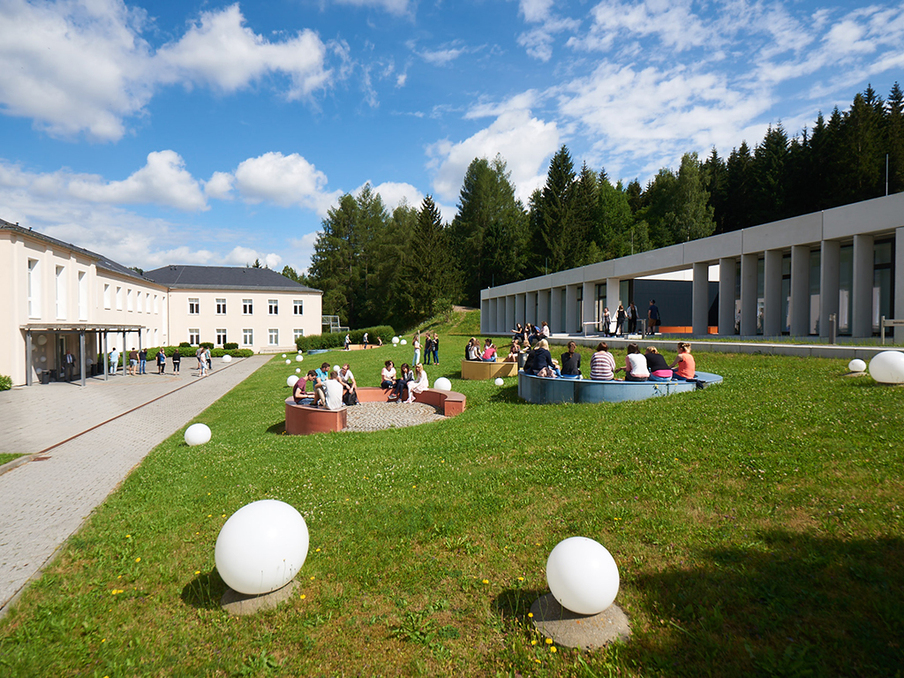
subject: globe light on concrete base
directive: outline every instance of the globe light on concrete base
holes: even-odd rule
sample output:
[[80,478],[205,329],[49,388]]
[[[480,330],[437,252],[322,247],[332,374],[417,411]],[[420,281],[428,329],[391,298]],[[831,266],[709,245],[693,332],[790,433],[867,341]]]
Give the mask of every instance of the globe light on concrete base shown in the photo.
[[898,351],[884,351],[877,354],[870,360],[869,367],[869,372],[873,379],[880,383],[889,384],[904,384],[904,352]]
[[494,381],[495,385],[500,387],[504,385],[504,381],[502,377],[497,377]]
[[301,354],[297,354],[295,358],[296,362],[303,362],[304,359],[302,355]]
[[848,368],[849,372],[854,373],[861,373],[865,371],[867,366],[864,360],[858,359],[852,359],[848,364]]
[[286,586],[297,574],[305,562],[309,544],[309,533],[304,519],[296,509],[287,503],[275,500],[260,500],[247,505],[238,510],[225,523],[218,536],[215,548],[215,559],[217,570],[225,583],[233,590],[246,595],[257,595],[266,594]]
[[286,365],[291,365],[291,361],[292,362],[290,359],[286,359],[285,362]]
[[445,377],[438,377],[434,382],[434,389],[444,391],[451,391],[452,386],[450,380]]
[[228,354],[222,356],[221,361],[225,363],[228,363],[232,361],[232,356]]
[[184,437],[185,443],[190,446],[197,446],[202,445],[210,441],[212,435],[210,428],[205,424],[199,422],[188,427],[185,432]]
[[557,544],[550,554],[546,566],[547,583],[553,595],[562,607],[578,614],[589,615],[598,614],[610,606],[614,601],[619,589],[619,572],[615,561],[607,549],[594,540],[584,537],[571,537]]
[[394,336],[391,341],[395,345],[399,344],[400,340],[398,336]]
[[338,373],[340,370],[340,366],[338,365],[334,365],[332,369]]
[[401,345],[407,345],[407,340],[403,339],[400,342]]
[[282,357],[284,360],[287,356],[286,354],[282,354],[281,358]]
[[301,372],[301,368],[296,368],[295,372],[297,373],[295,374],[300,374]]
[[299,377],[295,375],[290,375],[287,379],[286,381],[289,388],[294,388],[295,384],[299,381]]

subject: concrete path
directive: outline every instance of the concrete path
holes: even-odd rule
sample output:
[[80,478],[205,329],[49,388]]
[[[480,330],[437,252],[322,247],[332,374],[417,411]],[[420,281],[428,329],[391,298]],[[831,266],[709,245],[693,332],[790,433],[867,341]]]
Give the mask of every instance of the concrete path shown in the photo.
[[90,379],[85,387],[62,383],[19,388],[0,394],[0,451],[31,454],[27,461],[0,475],[0,617],[6,612],[29,581],[34,578],[53,557],[58,547],[76,532],[93,510],[112,492],[155,446],[174,433],[269,360],[271,356],[255,356],[225,364],[215,359],[213,373],[201,380],[189,366],[196,361],[183,360],[182,375],[149,375]]

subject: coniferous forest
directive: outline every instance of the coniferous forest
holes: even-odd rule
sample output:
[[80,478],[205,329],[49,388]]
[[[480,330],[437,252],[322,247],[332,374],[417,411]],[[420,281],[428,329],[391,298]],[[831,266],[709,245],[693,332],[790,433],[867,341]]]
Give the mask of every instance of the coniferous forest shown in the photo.
[[[465,173],[453,222],[446,225],[430,195],[417,207],[403,204],[390,211],[368,184],[356,195],[345,194],[323,221],[305,283],[323,291],[323,313],[340,315],[344,324],[358,328],[385,322],[405,329],[456,304],[478,306],[480,289],[885,195],[904,190],[904,94],[896,81],[886,100],[869,88],[856,95],[846,112],[835,108],[827,119],[820,112],[813,125],[790,136],[780,123],[770,126],[763,139],[752,148],[744,141],[724,158],[714,147],[704,160],[695,153],[685,153],[677,170],[664,167],[643,187],[636,179],[627,184],[608,176],[604,168],[578,167],[565,145],[550,160],[545,185],[531,195],[527,206],[518,200],[504,158],[475,158]],[[283,273],[300,280],[288,266]]]

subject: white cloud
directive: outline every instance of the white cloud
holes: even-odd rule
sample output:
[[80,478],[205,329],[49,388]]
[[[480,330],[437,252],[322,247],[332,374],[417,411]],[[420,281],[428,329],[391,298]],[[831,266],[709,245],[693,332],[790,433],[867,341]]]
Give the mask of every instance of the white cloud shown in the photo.
[[453,48],[449,48],[434,50],[426,50],[419,52],[420,56],[427,62],[433,65],[440,66],[446,66],[467,51],[464,47],[457,47]]
[[204,192],[208,197],[223,200],[231,200],[234,181],[234,176],[230,173],[218,171],[213,173],[210,179],[204,183]]
[[329,207],[340,195],[339,191],[326,192],[327,177],[304,158],[296,153],[285,156],[279,152],[269,152],[256,158],[250,158],[240,163],[234,173],[235,187],[246,202],[255,203],[266,201],[286,207],[295,205],[314,210],[321,216],[325,215]]
[[186,84],[205,83],[224,92],[231,93],[271,73],[283,73],[293,82],[286,95],[290,99],[297,99],[308,95],[328,82],[331,73],[325,68],[326,46],[314,32],[309,30],[300,31],[294,38],[278,43],[270,42],[247,27],[238,3],[219,11],[203,12],[198,23],[194,24],[181,39],[160,49],[155,58],[160,67],[161,81],[180,82]]
[[69,185],[69,192],[73,197],[92,202],[102,202],[114,204],[155,204],[174,207],[189,211],[207,209],[207,204],[198,181],[184,168],[184,161],[178,154],[170,150],[150,153],[147,158],[147,164],[124,180],[107,182],[97,177],[85,178],[73,178]]
[[[456,202],[466,170],[475,158],[493,158],[498,154],[505,160],[519,199],[526,203],[532,191],[540,186],[545,179],[544,163],[560,146],[560,132],[555,122],[545,122],[533,116],[530,110],[513,104],[521,103],[522,98],[509,101],[510,106],[501,105],[497,107],[498,117],[488,126],[463,141],[455,143],[445,140],[437,142],[426,149],[431,159],[429,166],[436,168],[433,184],[434,191],[441,200]],[[492,106],[482,105],[481,112],[489,111]]]
[[[424,196],[417,188],[408,183],[384,182],[377,185],[372,185],[372,190],[380,195],[385,206],[391,211],[401,204],[404,200],[410,206],[419,208]],[[357,195],[364,185],[358,187],[353,193]]]
[[410,0],[334,0],[337,4],[358,7],[371,7],[384,10],[395,15],[405,15],[412,11]]
[[548,18],[550,9],[553,4],[552,0],[519,0],[519,10],[524,17],[525,21],[530,22],[538,22],[543,21]]
[[222,260],[223,265],[241,266],[252,265],[256,260],[274,270],[281,270],[282,257],[274,253],[263,253],[251,248],[240,246],[235,246]]

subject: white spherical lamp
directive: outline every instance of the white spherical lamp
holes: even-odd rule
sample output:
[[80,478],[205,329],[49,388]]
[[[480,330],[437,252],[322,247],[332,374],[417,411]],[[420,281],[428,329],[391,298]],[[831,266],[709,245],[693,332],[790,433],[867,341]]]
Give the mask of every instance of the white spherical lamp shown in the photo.
[[295,374],[300,374],[301,372],[301,368],[296,368],[295,372],[297,373]]
[[619,574],[617,565],[608,550],[596,541],[585,537],[571,537],[560,542],[551,552],[546,565],[547,582],[554,597],[563,607],[578,614],[589,615],[597,614],[608,608],[614,601],[619,589]]
[[288,359],[286,359],[285,362],[286,365],[290,365],[292,361]]
[[304,359],[302,355],[301,354],[297,354],[299,355],[296,355],[295,360],[297,362],[303,362]]
[[889,384],[904,384],[904,352],[898,351],[884,351],[877,354],[870,360],[869,367],[869,373],[877,382]]
[[494,382],[496,386],[503,386],[504,384],[504,380],[500,377],[501,378],[496,378]]
[[232,356],[228,354],[222,356],[221,361],[225,363],[228,363],[232,361]]
[[334,365],[333,367],[333,371],[339,372],[340,370],[340,366],[338,365]]
[[445,391],[451,391],[452,386],[450,380],[445,377],[440,377],[435,380],[434,385],[434,389]]
[[187,445],[192,446],[196,446],[204,444],[210,441],[211,437],[211,430],[206,424],[200,423],[196,423],[187,428],[184,435],[184,439]]
[[284,360],[287,356],[286,354],[282,354],[281,358],[282,357]]
[[394,336],[391,341],[395,346],[395,344],[399,344],[400,340],[398,336]]
[[289,388],[294,388],[294,387],[296,383],[299,379],[299,377],[295,375],[290,375],[287,379],[286,381]]
[[407,340],[403,339],[400,342],[401,345],[407,345]]
[[247,505],[235,512],[225,523],[218,536],[215,548],[215,561],[218,572],[226,584],[235,591],[248,595],[259,595],[280,589],[291,581],[303,566],[308,551],[309,537],[307,526],[301,514],[289,504],[275,500],[260,500]]
[[864,372],[867,366],[864,360],[858,359],[853,359],[848,363],[848,367],[849,371],[853,373],[857,373]]
[[46,344],[47,342],[47,337],[44,335],[39,335],[37,338],[37,343],[42,346]]

